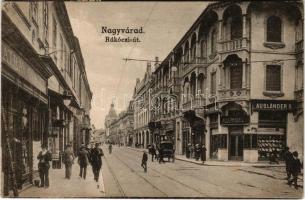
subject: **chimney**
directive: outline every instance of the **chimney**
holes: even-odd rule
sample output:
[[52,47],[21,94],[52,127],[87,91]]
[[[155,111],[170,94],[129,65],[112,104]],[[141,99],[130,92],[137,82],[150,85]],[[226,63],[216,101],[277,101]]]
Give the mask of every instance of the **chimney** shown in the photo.
[[136,85],[140,83],[140,78],[137,78],[136,81]]

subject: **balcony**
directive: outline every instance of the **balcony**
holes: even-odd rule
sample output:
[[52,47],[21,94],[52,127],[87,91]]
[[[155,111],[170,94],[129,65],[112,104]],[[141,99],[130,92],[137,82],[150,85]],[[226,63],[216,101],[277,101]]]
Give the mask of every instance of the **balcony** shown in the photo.
[[206,103],[206,102],[205,98],[199,97],[196,98],[192,100],[190,100],[182,104],[182,108],[184,111],[189,110],[194,110],[194,109],[203,107]]
[[250,90],[245,88],[240,88],[242,89],[226,89],[218,90],[219,94],[219,99],[218,101],[238,100],[249,100],[250,94]]
[[221,52],[219,53],[224,53],[228,52],[237,51],[245,49],[248,49],[248,43],[249,43],[247,38],[239,38],[241,39],[236,39],[227,41],[219,42],[220,43],[222,48],[221,47]]
[[295,100],[298,102],[302,102],[304,97],[303,94],[303,89],[299,89],[301,90],[298,90],[294,92]]

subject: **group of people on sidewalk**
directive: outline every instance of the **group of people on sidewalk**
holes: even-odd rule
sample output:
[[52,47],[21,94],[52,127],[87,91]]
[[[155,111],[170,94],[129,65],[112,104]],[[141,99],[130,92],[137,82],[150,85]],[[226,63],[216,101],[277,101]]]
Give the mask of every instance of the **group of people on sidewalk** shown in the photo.
[[[104,156],[103,150],[100,147],[100,143],[96,143],[94,148],[88,148],[83,144],[81,145],[79,150],[78,153],[78,163],[80,167],[79,177],[85,179],[86,179],[87,167],[90,164],[92,166],[92,170],[94,175],[94,180],[98,183],[100,171],[102,166],[102,156]],[[65,178],[69,179],[71,178],[72,168],[73,163],[74,165],[74,160],[75,158],[70,145],[68,145],[63,155],[63,161],[65,165],[65,171],[66,169]]]
[[206,149],[205,145],[199,146],[201,145],[197,144],[194,146],[193,146],[189,143],[186,150],[186,158],[190,159],[191,158],[195,158],[196,161],[200,160],[198,159],[200,158],[203,163],[206,161],[206,153],[207,149]]
[[286,183],[290,186],[291,186],[293,182],[295,189],[298,189],[298,185],[297,182],[299,174],[300,174],[303,167],[303,165],[300,161],[298,157],[298,153],[299,152],[295,151],[291,153],[289,149],[289,147],[286,147],[283,155],[285,162],[286,166],[287,180],[288,182]]
[[[86,179],[87,167],[89,164],[92,166],[92,170],[94,175],[94,180],[98,183],[100,171],[102,166],[102,156],[104,156],[103,150],[100,147],[100,143],[96,143],[94,148],[89,148],[82,144],[79,149],[77,154],[78,158],[78,163],[80,167],[79,177],[85,179]],[[40,180],[40,187],[49,188],[49,175],[50,161],[52,161],[52,155],[50,151],[48,151],[46,145],[41,145],[42,149],[39,153],[37,157],[39,161],[38,165]],[[72,148],[70,144],[68,144],[63,154],[63,162],[65,166],[65,178],[70,180],[72,173],[72,167],[74,163],[75,158],[76,158],[73,152]]]

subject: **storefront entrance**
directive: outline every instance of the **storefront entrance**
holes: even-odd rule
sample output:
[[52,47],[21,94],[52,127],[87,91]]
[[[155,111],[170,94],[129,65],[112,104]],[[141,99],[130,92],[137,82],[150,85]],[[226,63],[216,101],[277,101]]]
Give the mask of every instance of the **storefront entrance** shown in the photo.
[[229,130],[229,159],[232,160],[243,160],[243,142],[244,144],[243,138],[243,134],[242,127],[230,127]]

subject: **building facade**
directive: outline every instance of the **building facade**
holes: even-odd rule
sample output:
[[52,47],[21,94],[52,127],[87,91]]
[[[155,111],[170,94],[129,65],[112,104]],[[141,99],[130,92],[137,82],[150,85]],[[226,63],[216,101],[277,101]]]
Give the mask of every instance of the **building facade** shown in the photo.
[[151,88],[152,76],[151,63],[149,62],[148,61],[146,71],[144,77],[141,81],[138,78],[136,81],[136,85],[135,85],[133,97],[134,101],[134,133],[132,137],[132,146],[137,147],[147,148],[147,145],[151,143],[152,140],[148,124],[151,118],[150,113]]
[[116,119],[112,120],[108,127],[109,129],[109,133],[108,140],[114,144],[116,144],[120,146],[132,146],[133,141],[134,125],[134,105],[133,101],[130,101],[128,106],[126,110],[121,112]]
[[[9,168],[8,145],[12,153],[12,160],[18,189],[21,189],[32,182],[37,175],[38,167],[37,155],[41,148],[42,144],[47,145],[52,154],[53,160],[53,167],[61,167],[61,156],[66,144],[72,143],[74,148],[78,146],[77,139],[80,133],[80,126],[85,116],[90,119],[89,114],[92,95],[86,76],[78,41],[73,33],[64,2],[9,2],[2,5],[2,70],[1,74],[2,88],[2,99],[1,103],[2,109],[2,148],[2,159],[3,194],[7,196],[12,187],[10,183]],[[80,87],[86,88],[82,94]],[[86,115],[81,111],[85,109]],[[72,65],[74,59],[76,64]]]
[[226,160],[239,160],[249,162],[268,160],[272,153],[280,159],[283,148],[287,146],[293,151],[303,152],[303,49],[303,8],[301,2],[257,2],[235,1],[233,2],[218,2],[209,4],[187,32],[163,61],[156,66],[151,86],[153,97],[153,106],[150,123],[154,138],[164,137],[175,142],[176,148],[176,154],[185,154],[189,146],[193,147],[197,144],[207,146],[207,159]]

